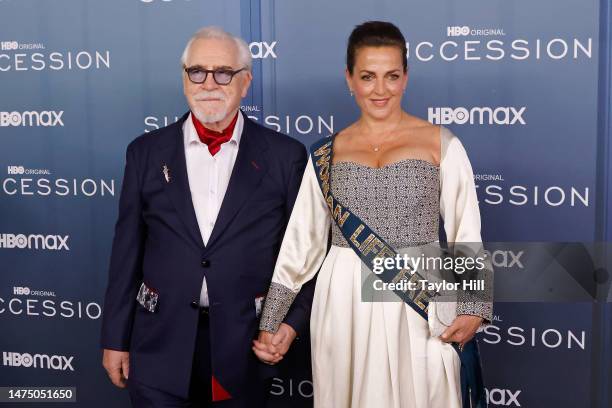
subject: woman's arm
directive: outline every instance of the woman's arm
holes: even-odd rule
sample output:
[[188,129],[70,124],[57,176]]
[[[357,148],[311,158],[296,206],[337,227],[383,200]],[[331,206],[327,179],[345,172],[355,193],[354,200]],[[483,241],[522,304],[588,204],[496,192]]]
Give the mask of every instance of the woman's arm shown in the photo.
[[[472,168],[466,152],[460,140],[446,128],[441,128],[441,142],[442,152],[440,168],[440,210],[444,223],[444,228],[449,246],[456,252],[462,249],[473,256],[482,254],[481,223],[477,197]],[[487,322],[491,322],[492,318],[493,272],[489,258],[485,258],[485,267],[473,274],[470,278],[483,280],[485,284],[485,291],[459,291],[458,300],[456,314],[479,316]]]
[[260,322],[260,330],[275,333],[285,317],[293,301],[303,285],[314,277],[321,265],[326,253],[331,220],[328,209],[318,184],[311,159],[309,158],[295,203],[288,223],[277,260],[271,284],[267,295]]

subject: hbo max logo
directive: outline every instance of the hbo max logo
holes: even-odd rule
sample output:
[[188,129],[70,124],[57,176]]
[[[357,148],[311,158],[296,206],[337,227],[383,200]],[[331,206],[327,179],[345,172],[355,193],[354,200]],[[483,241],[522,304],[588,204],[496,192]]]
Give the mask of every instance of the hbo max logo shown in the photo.
[[496,388],[492,389],[485,389],[486,397],[487,400],[490,405],[499,406],[513,406],[518,407],[522,406],[519,401],[518,397],[522,390],[517,390],[499,389]]
[[467,36],[469,35],[471,30],[468,26],[451,26],[447,27],[447,36],[454,36],[452,37],[459,36]]
[[68,244],[69,236],[53,235],[32,234],[27,236],[23,234],[8,234],[2,233],[0,236],[0,248],[8,249],[12,249],[16,248],[20,249],[51,250],[64,250],[69,251],[70,249]]
[[463,107],[454,108],[446,107],[438,107],[436,108],[428,108],[428,119],[430,123],[443,125],[454,124],[469,124],[512,125],[518,124],[525,125],[526,123],[523,115],[527,107],[522,107],[518,108],[514,107],[474,107],[470,109]]
[[18,50],[18,45],[19,45],[17,41],[2,41],[4,42],[0,42],[0,49],[4,51]]
[[74,357],[72,356],[66,357],[68,356],[54,355],[50,356],[45,354],[37,354],[33,355],[29,353],[3,352],[3,365],[13,367],[23,367],[28,368],[32,367],[37,368],[51,369],[65,371],[67,370],[74,371],[72,364]]
[[13,126],[17,127],[22,126],[41,126],[45,127],[64,126],[62,118],[64,111],[44,111],[8,112],[0,111],[0,127],[4,127]]
[[269,57],[276,59],[277,57],[275,50],[275,46],[277,45],[277,41],[271,43],[263,42],[253,42],[249,44],[249,48],[251,52],[252,58],[257,59],[264,59]]

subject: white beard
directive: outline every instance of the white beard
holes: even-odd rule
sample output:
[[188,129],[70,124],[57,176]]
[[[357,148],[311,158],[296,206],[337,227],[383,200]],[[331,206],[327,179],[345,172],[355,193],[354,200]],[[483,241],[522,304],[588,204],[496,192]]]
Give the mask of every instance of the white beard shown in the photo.
[[211,113],[207,114],[196,108],[191,110],[193,113],[200,122],[204,124],[209,123],[218,122],[224,119],[227,115],[227,109],[223,109],[223,110],[215,113]]
[[222,120],[227,116],[228,112],[227,101],[224,94],[220,92],[214,91],[202,91],[195,95],[194,94],[194,99],[198,100],[200,98],[208,98],[212,97],[221,99],[224,105],[222,109],[216,112],[211,112],[207,113],[202,109],[200,109],[196,106],[191,107],[194,114],[198,120],[202,123],[209,123],[218,122]]

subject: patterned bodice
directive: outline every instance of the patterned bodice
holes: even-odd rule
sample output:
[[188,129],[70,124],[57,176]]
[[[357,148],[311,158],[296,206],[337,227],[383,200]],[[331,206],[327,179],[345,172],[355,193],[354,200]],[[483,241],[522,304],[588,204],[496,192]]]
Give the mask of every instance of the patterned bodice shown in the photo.
[[[331,191],[336,199],[358,216],[386,241],[396,248],[426,243],[438,240],[439,229],[439,168],[427,161],[416,159],[405,159],[380,168],[374,168],[353,162],[339,162],[331,165]],[[349,247],[339,228],[333,222],[332,231],[332,245]]]

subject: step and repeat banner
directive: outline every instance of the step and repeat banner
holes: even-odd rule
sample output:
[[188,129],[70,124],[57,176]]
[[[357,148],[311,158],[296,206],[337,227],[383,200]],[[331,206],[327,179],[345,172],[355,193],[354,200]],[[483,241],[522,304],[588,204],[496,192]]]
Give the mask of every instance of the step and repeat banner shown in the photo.
[[[610,204],[604,197],[608,159],[602,151],[610,142],[601,131],[602,94],[599,88],[602,72],[600,29],[611,21],[600,15],[600,0],[491,1],[487,0],[421,2],[414,0],[359,1],[189,0],[0,0],[0,386],[76,386],[78,407],[129,407],[127,392],[114,388],[103,371],[98,343],[112,236],[121,185],[126,145],[137,136],[172,123],[188,109],[182,93],[180,56],[190,35],[202,26],[217,25],[246,39],[254,59],[254,81],[242,108],[253,120],[308,144],[357,120],[358,112],[344,81],[344,61],[347,37],[354,26],[367,20],[388,20],[399,26],[407,39],[410,79],[403,106],[408,112],[450,128],[461,138],[473,163],[485,241],[600,241],[604,216]],[[489,406],[526,407],[590,407],[602,394],[597,385],[610,362],[603,360],[601,325],[607,311],[592,302],[572,303],[496,303],[494,322],[480,336]],[[312,388],[308,337],[296,343],[272,389],[271,407],[311,407]],[[495,268],[520,265],[521,254],[507,251],[496,259]]]

